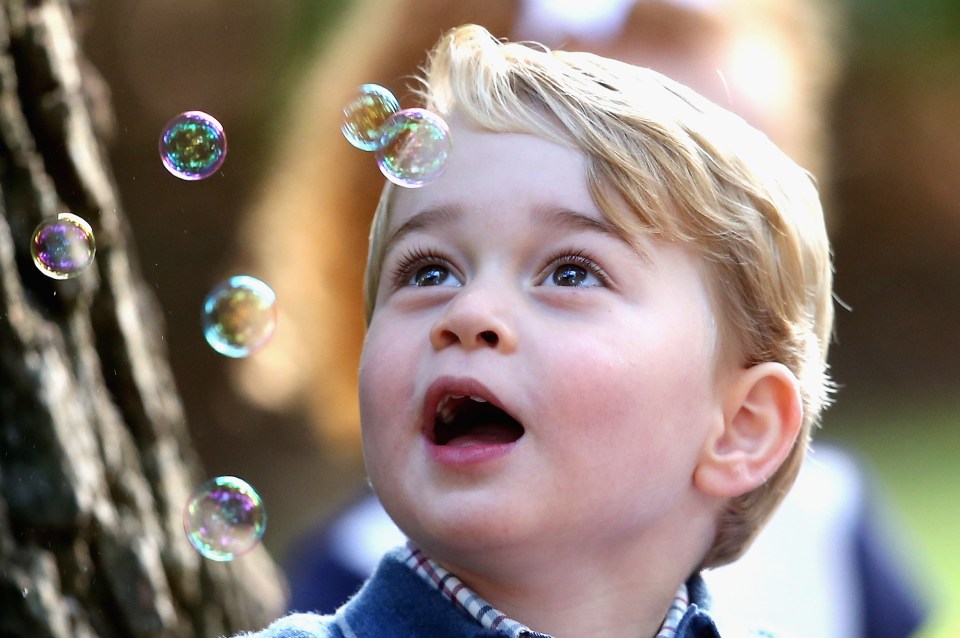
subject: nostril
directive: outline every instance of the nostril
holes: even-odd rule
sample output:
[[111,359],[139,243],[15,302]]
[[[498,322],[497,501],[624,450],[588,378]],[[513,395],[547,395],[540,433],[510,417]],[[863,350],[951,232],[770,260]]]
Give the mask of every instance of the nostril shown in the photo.
[[493,331],[488,330],[482,332],[477,336],[489,345],[494,346],[498,345],[499,339],[498,335]]

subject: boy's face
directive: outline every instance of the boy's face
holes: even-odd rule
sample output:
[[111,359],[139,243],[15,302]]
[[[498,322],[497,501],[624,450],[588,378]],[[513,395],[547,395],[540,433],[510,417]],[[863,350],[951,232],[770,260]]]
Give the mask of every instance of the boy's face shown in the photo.
[[555,544],[607,543],[616,552],[618,543],[641,541],[649,534],[664,535],[683,518],[693,496],[692,476],[709,429],[723,420],[716,374],[717,331],[706,283],[694,253],[676,244],[636,238],[633,246],[603,216],[588,194],[583,153],[529,135],[484,133],[451,119],[453,147],[445,174],[423,188],[396,192],[375,309],[366,338],[360,371],[361,414],[366,462],[371,481],[393,519],[435,559],[498,548],[551,551]]

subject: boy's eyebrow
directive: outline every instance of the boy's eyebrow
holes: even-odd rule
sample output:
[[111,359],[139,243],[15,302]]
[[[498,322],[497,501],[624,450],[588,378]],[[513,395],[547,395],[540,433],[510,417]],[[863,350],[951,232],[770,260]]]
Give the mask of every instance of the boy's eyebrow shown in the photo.
[[459,214],[459,209],[444,205],[427,208],[415,214],[393,231],[384,244],[383,255],[388,254],[393,245],[409,233],[431,226],[439,225],[454,220]]
[[[535,214],[543,225],[580,230],[588,230],[612,237],[624,243],[642,259],[646,261],[649,257],[638,241],[623,229],[604,218],[597,218],[571,209],[550,207],[538,209]],[[460,210],[457,206],[437,205],[423,210],[413,215],[396,229],[385,242],[382,254],[386,255],[395,244],[408,234],[417,230],[446,223],[455,220],[460,214]]]
[[554,208],[540,210],[538,215],[544,224],[570,228],[576,230],[589,230],[613,237],[627,245],[643,260],[649,259],[640,242],[626,231],[603,217],[598,218],[573,210],[565,208],[554,209]]

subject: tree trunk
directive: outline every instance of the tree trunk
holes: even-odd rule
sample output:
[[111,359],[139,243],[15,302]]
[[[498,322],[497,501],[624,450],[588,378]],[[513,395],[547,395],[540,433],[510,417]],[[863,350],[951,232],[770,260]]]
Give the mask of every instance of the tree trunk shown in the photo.
[[[78,52],[72,12],[67,0],[0,0],[0,636],[56,637],[195,636],[206,638],[261,626],[282,611],[283,595],[280,574],[262,547],[227,564],[205,560],[189,545],[182,527],[182,511],[193,488],[203,480],[167,362],[157,308],[136,267],[130,237],[101,142],[109,130],[110,116],[102,83]],[[77,278],[60,281],[46,277],[33,264],[29,247],[34,227],[61,212],[73,212],[93,225],[97,247],[95,262]]]

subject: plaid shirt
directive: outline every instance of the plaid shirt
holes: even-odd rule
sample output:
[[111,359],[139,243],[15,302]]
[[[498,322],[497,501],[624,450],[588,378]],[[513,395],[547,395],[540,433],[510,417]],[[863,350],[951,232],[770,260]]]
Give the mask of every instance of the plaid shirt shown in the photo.
[[[535,631],[518,622],[508,618],[481,598],[454,575],[440,566],[428,557],[411,542],[408,542],[401,558],[406,565],[433,587],[437,589],[445,598],[477,620],[485,628],[506,632],[512,638],[551,638]],[[682,583],[655,638],[675,638],[677,626],[689,606],[689,599],[686,585]]]

